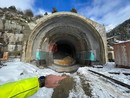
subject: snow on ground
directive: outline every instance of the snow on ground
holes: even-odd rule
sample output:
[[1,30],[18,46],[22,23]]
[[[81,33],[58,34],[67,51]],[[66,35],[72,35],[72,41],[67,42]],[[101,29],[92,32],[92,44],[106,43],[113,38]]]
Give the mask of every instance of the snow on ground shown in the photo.
[[[112,63],[109,62],[105,64],[103,68],[89,68],[95,71],[99,72],[103,74],[111,77],[118,80],[123,82],[127,84],[130,84],[130,75],[127,75],[129,76],[122,74],[125,73],[130,73],[130,69],[121,68],[117,68],[115,67],[115,63],[114,62]],[[112,72],[121,73],[119,74],[111,74],[108,72],[114,73]]]
[[97,77],[99,76],[92,73],[87,72],[88,68],[89,69],[91,68],[85,67],[83,68],[79,68],[78,72],[82,75],[83,75],[86,80],[87,81],[88,81],[92,90],[92,96],[95,98],[129,98],[130,94],[130,90],[126,88],[120,86],[110,82],[105,79],[101,77]]
[[[106,75],[122,81],[126,83],[130,83],[130,78],[129,74],[128,76],[123,75],[122,73],[125,72],[130,73],[130,69],[126,69],[116,68],[114,67],[114,63],[108,63],[102,68],[83,67],[79,68],[77,72],[71,74],[67,73],[59,73],[47,68],[43,69],[40,69],[35,66],[28,63],[21,62],[18,60],[14,60],[16,61],[6,62],[7,66],[2,67],[0,70],[0,85],[1,85],[5,83],[15,81],[26,78],[30,77],[39,76],[37,77],[44,75],[44,76],[52,74],[57,75],[67,74],[68,75],[71,77],[73,77],[75,83],[75,87],[71,88],[73,89],[69,91],[68,98],[91,98],[89,97],[96,98],[130,98],[130,90],[126,88],[110,82],[111,81],[108,81],[103,78],[89,72],[88,69],[89,69],[102,73]],[[42,87],[37,93],[30,97],[31,98],[51,98],[54,91],[54,89]],[[109,72],[116,72],[120,72],[121,74],[117,75],[107,73]]]
[[[24,63],[19,61],[20,60],[17,60],[13,62],[7,62],[6,64],[7,66],[1,68],[0,71],[0,85],[5,84],[3,83],[11,82],[19,80],[26,78],[37,76],[39,77],[40,76],[44,75],[44,76],[52,74],[57,75],[61,75],[61,74],[54,71],[50,69],[43,69],[43,70],[38,68],[35,66],[28,63]],[[51,98],[52,92],[53,94],[53,89],[49,89],[44,87],[40,89],[34,96],[30,97],[31,98]]]

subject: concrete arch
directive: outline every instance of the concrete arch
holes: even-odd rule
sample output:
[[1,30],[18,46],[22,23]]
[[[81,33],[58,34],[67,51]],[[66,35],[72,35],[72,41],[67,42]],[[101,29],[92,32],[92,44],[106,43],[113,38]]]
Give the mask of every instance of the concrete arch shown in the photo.
[[106,51],[107,53],[106,46],[106,37],[103,33],[96,29],[99,26],[102,28],[104,28],[97,24],[97,23],[90,20],[77,14],[72,13],[68,12],[65,13],[61,12],[63,13],[58,13],[52,14],[44,18],[43,19],[34,29],[30,35],[28,40],[25,52],[25,57],[23,57],[25,61],[29,61],[36,58],[35,57],[36,49],[38,48],[42,48],[42,49],[48,56],[45,57],[45,59],[48,63],[46,64],[50,66],[53,65],[52,61],[49,60],[50,58],[53,59],[53,54],[50,53],[48,48],[51,42],[52,43],[58,43],[60,49],[64,45],[66,46],[64,47],[69,47],[67,51],[70,49],[71,52],[72,48],[71,46],[73,46],[75,50],[75,54],[76,56],[79,54],[80,54],[80,58],[76,57],[75,61],[76,60],[79,64],[86,65],[85,62],[86,62],[85,59],[84,53],[85,54],[90,51],[93,51],[96,57],[96,61],[92,63],[95,63],[102,64],[106,63]]

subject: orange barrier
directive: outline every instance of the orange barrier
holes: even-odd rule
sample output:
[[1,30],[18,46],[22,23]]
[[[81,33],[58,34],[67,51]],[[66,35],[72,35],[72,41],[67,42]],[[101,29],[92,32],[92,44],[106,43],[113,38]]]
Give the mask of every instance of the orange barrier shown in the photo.
[[0,58],[1,61],[7,61],[9,56],[8,54],[10,54],[8,52],[4,52],[3,54],[3,58]]

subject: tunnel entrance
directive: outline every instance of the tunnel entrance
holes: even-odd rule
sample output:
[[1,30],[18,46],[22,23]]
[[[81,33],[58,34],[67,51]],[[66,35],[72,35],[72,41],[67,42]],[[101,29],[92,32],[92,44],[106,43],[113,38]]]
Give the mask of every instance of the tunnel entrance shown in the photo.
[[[31,34],[29,33],[27,40],[24,41],[23,51],[22,60],[28,62],[29,62],[36,59],[36,55],[37,49],[39,49],[40,48],[43,55],[42,58],[45,62],[42,66],[48,67],[56,71],[61,72],[70,72],[75,71],[81,66],[89,66],[88,61],[91,61],[93,65],[96,64],[105,64],[107,60],[106,35],[104,27],[104,26],[85,17],[83,17],[77,14],[66,12],[62,12],[64,13],[55,13],[42,18],[37,25],[32,31]],[[56,45],[52,45],[53,42]],[[52,51],[49,50],[52,49]]]
[[53,60],[54,64],[64,66],[68,66],[72,65],[76,63],[76,57],[75,59],[76,55],[76,51],[74,45],[68,41],[62,40],[58,41],[55,43],[55,44],[53,48],[55,49],[52,49],[56,51],[53,52],[53,58],[54,62]]

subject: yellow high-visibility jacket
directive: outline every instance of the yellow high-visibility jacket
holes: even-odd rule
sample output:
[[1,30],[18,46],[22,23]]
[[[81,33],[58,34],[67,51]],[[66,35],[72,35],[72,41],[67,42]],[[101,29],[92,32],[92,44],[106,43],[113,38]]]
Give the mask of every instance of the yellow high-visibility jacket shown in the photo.
[[34,78],[29,78],[21,80],[14,82],[7,83],[3,85],[0,85],[0,98],[29,98],[27,97],[31,96],[38,91],[39,87],[39,84],[38,77],[32,77]]

